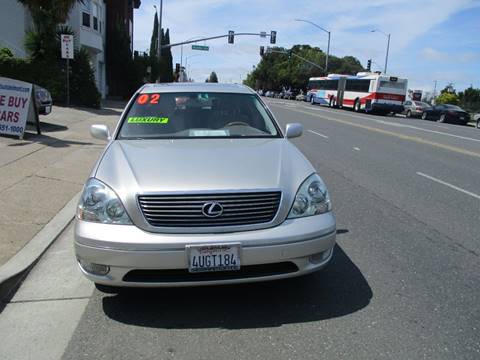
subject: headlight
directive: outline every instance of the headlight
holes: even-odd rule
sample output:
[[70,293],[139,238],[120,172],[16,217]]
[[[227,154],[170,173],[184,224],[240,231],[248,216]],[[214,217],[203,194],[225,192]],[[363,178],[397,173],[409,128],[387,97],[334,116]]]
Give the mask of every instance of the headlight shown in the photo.
[[327,188],[320,177],[316,174],[311,174],[302,184],[297,192],[293,205],[287,218],[295,218],[316,215],[325,213],[331,210],[331,203]]
[[77,210],[77,218],[81,220],[109,224],[133,224],[127,214],[123,205],[113,190],[102,182],[94,178],[90,178],[85,185]]

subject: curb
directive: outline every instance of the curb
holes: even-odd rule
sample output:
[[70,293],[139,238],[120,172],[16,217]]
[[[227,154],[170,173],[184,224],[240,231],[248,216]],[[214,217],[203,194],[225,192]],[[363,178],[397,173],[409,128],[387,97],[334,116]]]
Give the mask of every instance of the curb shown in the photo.
[[37,261],[68,225],[74,217],[75,211],[81,192],[79,192],[31,239],[25,246],[6,263],[0,267],[0,301],[8,297],[11,292],[20,282],[26,274]]

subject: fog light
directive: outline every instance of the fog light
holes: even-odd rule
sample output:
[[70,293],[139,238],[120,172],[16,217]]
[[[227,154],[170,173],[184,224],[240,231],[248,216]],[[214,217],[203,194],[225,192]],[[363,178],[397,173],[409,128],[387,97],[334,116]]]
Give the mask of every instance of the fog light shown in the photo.
[[110,269],[110,267],[106,265],[91,263],[88,262],[82,259],[78,259],[79,262],[81,266],[85,271],[94,275],[98,275],[103,276],[109,273]]
[[332,249],[328,249],[328,250],[318,253],[309,256],[309,262],[313,264],[318,264],[323,262],[328,259],[332,251]]

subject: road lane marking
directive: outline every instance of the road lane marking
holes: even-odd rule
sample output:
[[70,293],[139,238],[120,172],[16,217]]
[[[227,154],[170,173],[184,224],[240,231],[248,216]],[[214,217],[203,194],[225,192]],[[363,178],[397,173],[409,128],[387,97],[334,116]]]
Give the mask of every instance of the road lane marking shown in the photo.
[[420,137],[416,136],[406,135],[392,131],[373,127],[368,125],[365,125],[344,120],[330,118],[325,116],[298,109],[289,109],[287,110],[303,113],[311,116],[318,117],[325,120],[344,124],[378,133],[395,137],[401,139],[431,146],[465,155],[471,156],[475,157],[480,158],[480,154],[472,151],[449,145],[442,144],[434,141],[424,139]]
[[323,138],[328,139],[329,137],[325,135],[312,130],[308,130],[308,132],[315,134]]
[[354,147],[352,148],[356,151],[360,151],[360,148],[356,147]]
[[480,200],[480,195],[478,195],[469,191],[463,189],[454,185],[436,178],[420,172],[416,172],[417,175],[421,176],[438,183],[446,186],[463,193],[473,197]]
[[[328,108],[319,107],[310,109],[306,107],[303,107],[308,110],[323,111],[328,113],[342,115],[355,119],[360,119],[368,121],[371,121],[379,123],[390,126],[408,128],[421,131],[433,133],[445,136],[448,136],[464,140],[472,141],[476,142],[480,142],[480,139],[477,139],[459,135],[428,129],[423,128],[416,126],[387,121],[375,118],[369,118],[357,115],[350,114],[346,113],[339,114],[339,112]],[[449,130],[450,128],[444,126],[433,124],[430,125]]]

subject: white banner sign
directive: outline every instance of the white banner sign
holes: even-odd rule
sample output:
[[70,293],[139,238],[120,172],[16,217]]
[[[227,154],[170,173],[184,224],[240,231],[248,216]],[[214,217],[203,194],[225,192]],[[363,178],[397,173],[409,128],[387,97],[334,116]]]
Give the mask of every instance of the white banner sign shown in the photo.
[[63,59],[73,59],[74,57],[74,46],[73,42],[74,40],[73,35],[71,35],[61,34],[61,55]]
[[20,81],[2,77],[0,77],[0,134],[5,134],[18,136],[22,139],[25,128],[29,111],[32,91],[32,84]]

